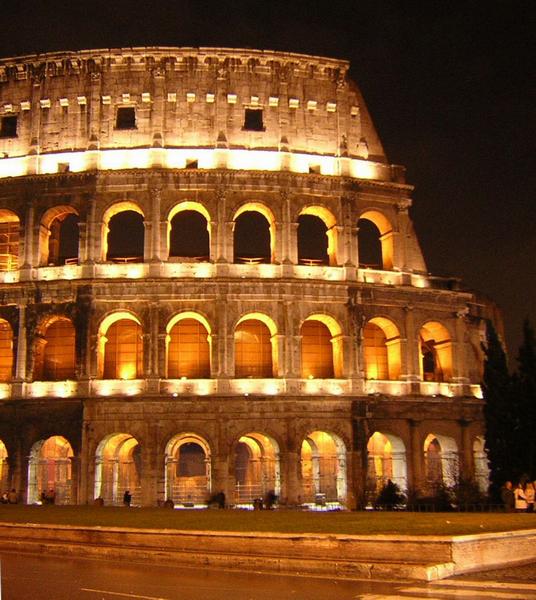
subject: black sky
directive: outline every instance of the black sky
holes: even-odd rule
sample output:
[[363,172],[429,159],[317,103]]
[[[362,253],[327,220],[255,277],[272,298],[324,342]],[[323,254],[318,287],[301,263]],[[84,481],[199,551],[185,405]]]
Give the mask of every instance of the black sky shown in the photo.
[[29,1],[2,3],[0,51],[1,57],[53,50],[153,45],[247,47],[309,53],[350,59],[352,76],[362,91],[391,163],[406,165],[409,183],[415,184],[413,217],[430,272],[461,276],[467,287],[477,289],[497,301],[504,311],[508,344],[514,356],[520,341],[521,323],[527,315],[536,326],[535,143],[534,33],[536,22],[535,1],[436,1],[408,2],[401,0],[326,2],[291,0],[287,2],[212,2],[172,0],[65,2]]

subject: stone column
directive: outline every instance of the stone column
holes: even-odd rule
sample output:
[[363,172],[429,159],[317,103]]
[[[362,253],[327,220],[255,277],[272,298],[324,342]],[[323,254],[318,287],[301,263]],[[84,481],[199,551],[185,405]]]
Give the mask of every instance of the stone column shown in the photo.
[[409,381],[416,382],[420,381],[419,354],[419,349],[417,341],[417,333],[415,330],[415,322],[413,306],[409,305],[404,307],[405,313],[405,343],[401,340],[402,363],[401,378]]
[[145,255],[150,257],[151,262],[160,262],[162,259],[160,247],[161,231],[161,218],[160,214],[161,208],[161,188],[156,186],[150,187],[150,197],[152,210],[150,230],[146,231],[146,238],[148,238],[151,232],[151,247],[148,254]]
[[15,378],[21,382],[26,381],[27,363],[27,346],[26,323],[26,312],[27,308],[25,304],[21,304],[19,307],[19,318],[17,339],[16,358]]
[[412,476],[408,483],[409,486],[416,492],[423,490],[424,478],[423,466],[424,450],[421,441],[420,422],[416,420],[412,419],[408,421],[410,426],[411,454],[411,463]]
[[158,462],[158,456],[156,451],[157,441],[156,429],[153,425],[146,428],[147,435],[144,439],[143,445],[141,449],[141,463],[142,463],[140,480],[141,484],[141,502],[142,506],[155,506],[157,498]]
[[28,205],[26,212],[26,220],[25,227],[22,233],[21,239],[23,240],[23,264],[21,265],[21,269],[30,269],[33,265],[32,257],[33,255],[34,231],[34,208],[31,202]]
[[470,430],[471,422],[464,419],[460,420],[461,434],[461,442],[462,446],[460,450],[460,475],[462,479],[469,480],[474,480],[474,459]]

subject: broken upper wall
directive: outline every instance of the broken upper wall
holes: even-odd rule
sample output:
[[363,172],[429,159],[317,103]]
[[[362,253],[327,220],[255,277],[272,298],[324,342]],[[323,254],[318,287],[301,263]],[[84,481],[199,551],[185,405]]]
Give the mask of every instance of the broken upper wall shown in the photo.
[[341,60],[279,52],[209,48],[127,48],[55,53],[0,60],[0,113],[3,123],[0,139],[0,152],[5,158],[45,153],[141,147],[257,149],[359,159],[382,164],[382,180],[400,179],[400,171],[387,168],[385,155],[359,90],[347,77],[349,64]]

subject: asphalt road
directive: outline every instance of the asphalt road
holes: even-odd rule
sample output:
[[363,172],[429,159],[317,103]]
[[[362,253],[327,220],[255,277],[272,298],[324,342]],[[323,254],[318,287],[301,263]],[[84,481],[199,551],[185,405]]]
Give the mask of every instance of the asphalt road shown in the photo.
[[417,584],[405,582],[381,582],[336,580],[294,576],[269,575],[252,572],[221,571],[192,568],[147,566],[143,564],[41,556],[11,553],[0,553],[2,587],[0,600],[273,600],[350,600],[439,599],[443,600],[465,598],[471,600],[507,599],[536,600],[536,565],[494,572],[493,574],[476,574],[428,584]]

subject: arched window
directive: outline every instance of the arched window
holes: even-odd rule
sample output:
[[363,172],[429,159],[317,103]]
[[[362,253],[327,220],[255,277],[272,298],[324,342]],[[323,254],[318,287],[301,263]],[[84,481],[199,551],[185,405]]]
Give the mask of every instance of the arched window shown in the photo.
[[195,318],[182,318],[175,323],[169,331],[168,360],[168,378],[210,378],[210,353],[209,334],[204,324]]
[[102,378],[107,379],[135,379],[142,376],[143,366],[143,345],[141,324],[133,317],[128,318],[120,318],[110,324],[105,333],[100,335],[100,343],[103,353]]
[[210,253],[209,238],[209,231],[206,217],[197,210],[181,210],[174,215],[170,222],[169,245],[169,258],[181,258],[194,259],[200,261],[208,261]]
[[320,206],[310,206],[303,209],[298,219],[297,243],[298,249],[298,260],[301,264],[312,265],[324,265],[337,266],[337,236],[336,221],[334,216],[327,208]]
[[309,319],[302,324],[301,331],[301,346],[302,378],[331,378],[335,377],[335,366],[334,347],[332,342],[333,336],[328,326],[319,320],[313,319]]
[[260,320],[252,319],[242,320],[236,327],[234,335],[235,345],[235,377],[240,378],[250,377],[263,378],[272,378],[274,375],[273,364],[273,351],[271,339],[271,333],[267,325]]
[[79,218],[77,213],[72,207],[66,206],[58,206],[49,210],[44,214],[41,222],[40,235],[40,265],[59,266],[65,264],[74,263],[78,262],[79,231]]
[[7,321],[0,319],[0,382],[6,382],[11,381],[13,369],[13,333],[10,325]]
[[102,257],[104,261],[123,262],[142,262],[144,257],[144,215],[137,205],[131,202],[120,202],[110,207],[103,216]]
[[38,338],[35,354],[34,365],[34,380],[56,381],[75,378],[75,331],[72,322],[66,318],[59,318],[49,323],[45,330],[42,338]]
[[28,465],[28,503],[32,504],[41,500],[42,496],[53,498],[54,504],[70,504],[72,500],[72,459],[74,455],[71,445],[64,437],[56,435],[45,440],[41,440],[33,445]]
[[18,269],[19,265],[19,237],[20,225],[19,218],[12,212],[6,209],[0,209],[0,272],[12,271]]
[[487,493],[489,485],[489,473],[490,475],[488,456],[485,447],[485,442],[483,437],[479,436],[474,439],[473,445],[474,477],[475,481],[479,489],[483,494]]
[[1,489],[5,491],[10,488],[9,483],[9,472],[8,453],[5,445],[1,439],[0,441],[0,483]]
[[359,263],[361,267],[379,268],[385,270],[391,270],[393,266],[394,249],[393,244],[393,229],[391,224],[385,215],[378,211],[371,210],[363,213],[358,222],[358,243]]
[[367,489],[375,494],[379,493],[383,486],[387,484],[389,480],[398,485],[402,491],[407,490],[407,474],[405,446],[401,439],[396,436],[386,434],[376,431],[369,439],[367,446],[368,459],[367,482]]
[[448,331],[442,324],[435,322],[428,322],[421,328],[419,336],[419,345],[421,361],[421,374],[424,381],[433,381],[438,382],[449,381],[452,376],[452,343]]
[[394,380],[399,379],[401,363],[400,348],[400,336],[398,330],[394,324],[387,319],[381,317],[377,317],[370,320],[366,325],[363,332],[363,346],[366,378],[374,380]]
[[205,504],[210,494],[211,488],[211,453],[207,442],[201,437],[191,433],[185,433],[176,436],[170,440],[166,448],[165,463],[166,467],[165,477],[166,500],[172,500],[175,504],[186,503]]
[[241,213],[235,217],[234,230],[234,262],[251,264],[268,263],[272,262],[272,251],[271,230],[270,223],[266,217],[259,212],[252,210],[248,210]]
[[434,493],[439,485],[452,486],[458,481],[459,466],[457,444],[453,438],[437,434],[429,434],[424,441],[424,456],[426,484],[429,492]]
[[280,480],[279,449],[275,440],[261,433],[251,432],[241,437],[236,445],[234,459],[235,481],[235,503],[252,503],[255,498],[264,498],[270,492],[278,496],[280,492]]

